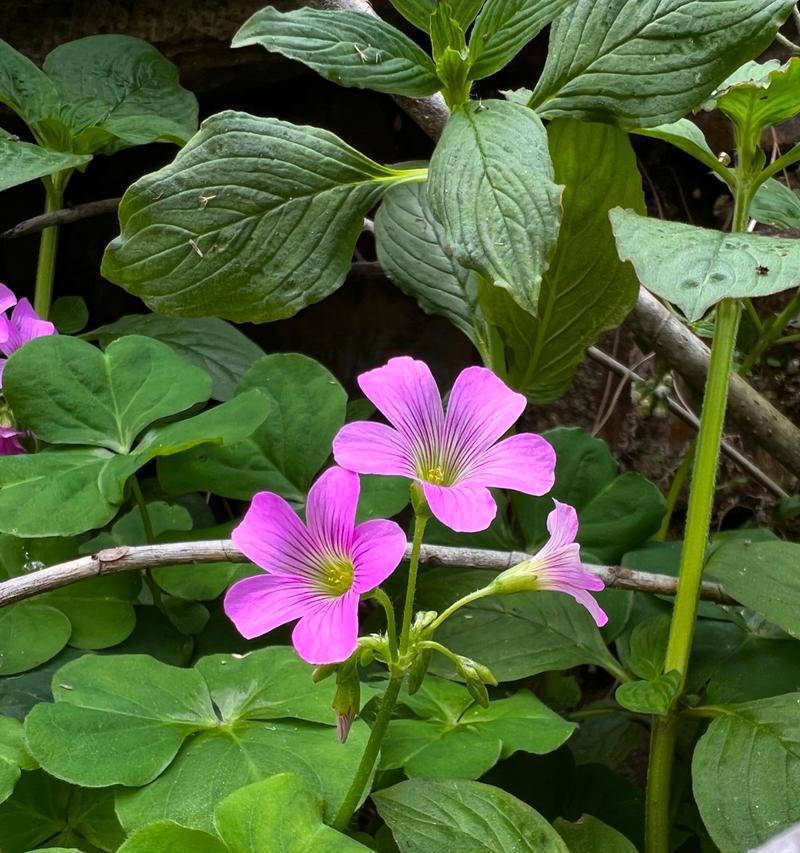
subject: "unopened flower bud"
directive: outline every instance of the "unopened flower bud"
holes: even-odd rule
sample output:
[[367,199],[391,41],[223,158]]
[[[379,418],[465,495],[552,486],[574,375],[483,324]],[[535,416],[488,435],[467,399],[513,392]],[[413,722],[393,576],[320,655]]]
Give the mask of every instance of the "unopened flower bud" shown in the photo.
[[327,664],[316,666],[312,672],[312,682],[316,684],[324,680],[334,674],[339,669],[339,663],[335,664]]
[[336,713],[337,725],[337,732],[341,743],[345,743],[353,723],[360,711],[360,683],[357,664],[354,656],[340,665],[336,675],[337,688],[332,705]]
[[461,655],[456,655],[454,661],[457,673],[462,678],[469,693],[478,704],[485,708],[489,706],[489,697],[485,684],[496,686],[497,682],[489,668]]
[[432,652],[428,649],[423,649],[416,657],[409,671],[407,689],[410,696],[418,691],[421,686],[429,668]]

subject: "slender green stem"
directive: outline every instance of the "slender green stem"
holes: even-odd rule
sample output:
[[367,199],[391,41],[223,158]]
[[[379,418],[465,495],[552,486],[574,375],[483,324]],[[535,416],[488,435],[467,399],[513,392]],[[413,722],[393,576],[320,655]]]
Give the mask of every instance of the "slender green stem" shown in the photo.
[[[647,853],[669,853],[671,775],[679,720],[678,702],[685,686],[692,646],[715,493],[716,480],[734,351],[742,306],[737,300],[728,298],[719,303],[698,433],[677,592],[674,604],[664,667],[664,672],[677,671],[680,679],[676,698],[666,715],[653,717],[647,784],[645,841]],[[740,157],[735,194],[733,232],[745,231],[755,183],[747,177],[752,174],[756,142],[742,143],[749,137],[741,133],[737,138]]]
[[660,527],[654,538],[658,541],[664,542],[668,535],[676,505],[693,464],[696,448],[696,439],[692,439],[676,472],[667,495],[665,513]]
[[[140,514],[147,543],[154,544],[156,539],[153,526],[141,487],[135,475],[129,480],[134,498]],[[145,569],[142,574],[145,582],[153,598],[153,602],[157,609],[166,615],[166,612],[160,588],[153,577],[150,569]]]
[[396,675],[390,681],[385,692],[367,744],[353,780],[334,820],[333,827],[341,832],[345,832],[348,828],[353,815],[358,807],[370,781],[403,681],[403,675]]
[[764,329],[764,325],[751,299],[748,297],[743,300],[744,308],[760,335]]
[[[52,226],[43,230],[41,234],[38,258],[34,302],[34,308],[41,318],[47,319],[49,313],[52,299],[59,231],[57,226]],[[63,207],[63,197],[64,189],[71,173],[71,169],[42,179],[46,192],[45,212],[50,213]]]
[[409,662],[406,658],[409,648],[412,622],[414,613],[414,602],[421,546],[428,515],[418,510],[415,517],[415,524],[409,566],[409,573],[400,634],[398,666],[403,669],[394,668],[366,747],[351,785],[333,823],[334,828],[342,832],[346,831],[355,812],[363,797],[372,776],[379,754]]
[[751,351],[743,361],[737,371],[742,375],[747,375],[770,347],[776,344],[796,342],[790,339],[800,340],[800,336],[789,336],[789,339],[780,337],[783,330],[800,310],[800,290],[798,290],[782,312],[774,318],[763,328],[755,345]]
[[582,720],[622,713],[629,713],[625,709],[615,705],[606,707],[581,709],[565,714],[569,720],[577,722]]
[[410,557],[408,578],[399,645],[399,653],[401,657],[406,655],[409,647],[410,633],[414,612],[414,602],[421,547],[428,516],[417,513],[415,517],[415,524]]
[[387,635],[389,644],[391,659],[396,662],[398,654],[398,647],[395,612],[392,603],[385,591],[379,587],[371,591],[369,595],[381,605],[385,611],[387,626]]
[[432,633],[445,621],[458,610],[470,603],[493,594],[491,587],[484,587],[466,595],[449,606],[431,623],[428,630]]
[[781,344],[787,344],[796,343],[800,342],[800,334],[796,334],[778,338],[774,343]]

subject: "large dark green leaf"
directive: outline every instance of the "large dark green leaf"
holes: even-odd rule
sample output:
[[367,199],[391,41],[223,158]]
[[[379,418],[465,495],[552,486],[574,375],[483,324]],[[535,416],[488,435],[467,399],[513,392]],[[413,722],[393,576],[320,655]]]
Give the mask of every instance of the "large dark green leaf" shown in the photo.
[[699,105],[723,79],[746,61],[761,53],[769,45],[794,4],[793,0],[740,0],[731,3],[712,0],[577,0],[562,13],[552,27],[547,62],[531,103],[546,117],[568,116],[588,120],[612,121],[626,128],[647,127],[675,121]]
[[0,38],[0,102],[11,108],[30,126],[35,127],[37,123],[43,119],[57,115],[59,106],[59,98],[51,80],[32,62]]
[[247,393],[257,389],[264,397],[265,418],[260,428],[245,440],[226,448],[205,447],[159,462],[159,479],[168,492],[179,493],[196,490],[207,490],[229,497],[248,500],[259,490],[274,491],[295,502],[302,502],[313,478],[329,456],[332,439],[345,421],[346,394],[332,374],[316,361],[300,354],[275,354],[263,358],[254,364],[241,381],[238,392]]
[[344,86],[353,86],[412,97],[422,97],[436,92],[440,86],[431,58],[417,45],[397,29],[372,15],[351,11],[334,11],[303,8],[283,13],[271,5],[253,14],[233,38],[232,46],[239,48],[258,43],[269,50],[302,62],[329,79]]
[[0,675],[8,675],[23,672],[38,666],[56,655],[68,643],[72,630],[69,619],[60,611],[53,607],[29,602],[23,602],[0,609]]
[[678,306],[690,321],[698,321],[713,304],[727,297],[759,297],[779,292],[795,286],[800,278],[800,248],[794,239],[750,234],[730,234],[686,224],[641,216],[633,212],[615,208],[610,215],[620,257],[632,262],[639,279],[648,289]]
[[470,66],[469,75],[471,79],[479,79],[489,76],[502,68],[551,21],[575,0],[486,0],[477,18],[471,35],[469,49]]
[[[311,669],[288,648],[270,647],[245,657],[224,655],[201,659],[194,670],[170,667],[146,656],[87,656],[64,667],[53,678],[54,704],[39,704],[26,719],[26,732],[31,751],[43,767],[56,776],[89,787],[113,785],[145,786],[118,792],[117,809],[124,826],[130,832],[158,820],[172,820],[192,828],[212,831],[215,806],[236,788],[282,772],[296,772],[315,786],[325,800],[326,816],[331,817],[346,792],[366,742],[367,726],[357,722],[345,747],[336,739],[332,706],[334,683],[311,684]],[[80,741],[81,750],[70,748]]]
[[625,552],[642,544],[657,531],[664,513],[664,500],[658,487],[634,471],[617,476],[617,465],[604,442],[577,428],[559,428],[543,433],[556,451],[557,460],[555,485],[547,497],[538,498],[517,494],[513,495],[513,504],[523,532],[526,550],[532,551],[542,546],[547,538],[546,519],[553,506],[553,497],[577,508],[579,520],[578,542],[597,559],[609,563],[617,562]]
[[736,600],[760,613],[795,637],[800,639],[800,545],[783,541],[765,542],[743,541],[739,540],[724,544],[712,553],[705,571],[724,584],[726,589]]
[[559,835],[538,812],[501,789],[475,782],[409,780],[372,795],[380,814],[389,827],[400,849],[409,853],[488,853],[570,853]]
[[433,215],[428,204],[425,185],[418,184],[397,187],[388,192],[375,217],[375,235],[378,259],[389,278],[404,292],[416,299],[422,309],[445,317],[471,340],[486,361],[489,357],[488,331],[485,318],[478,302],[478,286],[476,273],[461,266],[454,258],[443,228]]
[[[485,598],[458,611],[436,632],[436,638],[450,649],[488,666],[499,681],[512,681],[542,672],[569,668],[587,663],[603,666],[615,663],[589,613],[570,597],[556,592],[537,592]],[[423,576],[420,585],[417,604],[422,608],[441,611],[454,600],[487,584],[494,575],[480,570],[438,569]],[[442,674],[452,674],[452,667],[434,658],[433,668]]]
[[29,755],[26,748],[22,724],[14,718],[0,716],[0,802],[6,800],[12,793],[20,777],[21,770],[31,770],[36,767],[36,763]]
[[76,168],[90,161],[92,157],[48,150],[37,145],[29,144],[7,136],[0,129],[0,191],[64,170]]
[[49,845],[47,849],[58,851],[69,845],[68,853],[73,853],[73,845],[79,845],[74,849],[88,853],[116,850],[125,838],[114,812],[113,791],[92,791],[71,786],[40,771],[24,773],[11,797],[0,806],[0,833],[4,853],[25,853],[44,844]]
[[445,237],[456,260],[463,266],[476,271],[493,284],[508,290],[521,308],[535,315],[538,307],[540,285],[558,234],[561,189],[555,182],[544,127],[536,115],[526,108],[506,101],[493,100],[469,103],[455,112],[447,124],[431,161],[427,196],[435,217],[443,224]]
[[705,825],[721,853],[736,853],[756,847],[776,835],[782,829],[800,820],[800,695],[796,693],[744,704],[719,707],[720,713],[697,744],[692,763],[694,794]]
[[328,131],[230,111],[210,117],[171,165],[136,182],[125,194],[120,209],[121,235],[108,246],[103,262],[103,275],[137,295],[158,313],[191,317],[212,315],[238,321],[262,322],[287,317],[332,293],[344,281],[364,216],[386,190],[394,184],[421,177],[417,172],[389,169],[372,162]]
[[635,157],[626,134],[610,126],[561,119],[548,124],[549,145],[557,183],[564,185],[563,217],[555,253],[542,280],[537,317],[530,317],[497,288],[486,288],[480,296],[485,311],[505,345],[505,373],[510,384],[538,403],[552,400],[566,390],[589,345],[593,344],[603,331],[620,323],[635,303],[639,284],[633,271],[620,261],[608,219],[608,210],[617,204],[644,212],[644,199]]
[[76,138],[76,150],[92,152],[114,143],[117,147],[161,141],[184,144],[197,128],[197,102],[194,96],[179,85],[177,68],[154,47],[141,39],[123,35],[98,35],[61,44],[46,57],[43,69],[54,85],[61,101],[60,116]]
[[212,377],[213,383],[211,395],[213,399],[224,401],[231,399],[238,382],[255,361],[264,355],[263,350],[232,325],[216,318],[204,318],[188,319],[147,314],[143,315],[129,315],[93,331],[89,336],[105,346],[117,338],[127,335],[142,335],[154,338],[167,344],[185,360],[202,369]]
[[117,453],[129,452],[137,436],[151,423],[187,409],[194,404],[208,399],[211,383],[207,374],[183,360],[169,347],[151,338],[128,336],[113,342],[104,353],[86,342],[66,336],[40,337],[16,352],[9,360],[3,374],[3,392],[20,424],[48,443],[103,446]]
[[[423,31],[428,32],[430,27],[430,18],[437,7],[437,0],[390,0],[393,6],[409,21]],[[451,14],[465,31],[477,14],[484,0],[457,0],[451,7]]]
[[584,815],[573,824],[561,818],[555,820],[554,827],[568,845],[571,853],[637,853],[635,845],[618,831],[590,815]]
[[555,714],[527,690],[521,690],[508,698],[492,700],[488,708],[482,708],[474,702],[464,686],[429,675],[415,695],[401,694],[400,701],[412,710],[416,716],[399,718],[392,721],[381,749],[381,769],[402,768],[408,777],[475,779],[487,772],[499,759],[506,758],[518,750],[538,754],[550,752],[562,745],[576,727]]

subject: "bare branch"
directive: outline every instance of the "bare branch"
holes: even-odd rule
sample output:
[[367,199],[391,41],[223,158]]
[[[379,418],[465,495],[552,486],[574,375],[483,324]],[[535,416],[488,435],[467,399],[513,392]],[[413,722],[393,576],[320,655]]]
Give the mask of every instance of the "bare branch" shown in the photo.
[[0,240],[5,240],[23,237],[40,232],[51,226],[61,225],[109,213],[115,212],[119,205],[121,198],[109,198],[57,210],[37,216],[19,223],[10,229],[0,234]]
[[[190,565],[223,562],[246,562],[247,558],[228,540],[204,541],[106,549],[95,554],[13,578],[0,584],[0,607],[84,580],[120,572],[150,569],[161,566]],[[426,565],[502,571],[527,559],[531,556],[523,552],[507,552],[442,546],[422,545],[421,562]],[[677,579],[671,576],[636,571],[616,566],[596,566],[587,564],[585,568],[600,577],[608,587],[667,595],[675,595]],[[701,593],[702,599],[724,604],[736,604],[718,583],[704,582]],[[409,544],[405,557],[411,552]]]

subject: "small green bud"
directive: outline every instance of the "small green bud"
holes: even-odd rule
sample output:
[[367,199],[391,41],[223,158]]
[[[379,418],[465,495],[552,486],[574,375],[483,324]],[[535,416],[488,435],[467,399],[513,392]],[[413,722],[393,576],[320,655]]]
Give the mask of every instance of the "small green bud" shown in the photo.
[[328,664],[316,666],[312,672],[312,682],[316,684],[326,679],[338,671],[340,664],[336,663],[337,664]]
[[337,723],[337,732],[341,743],[345,743],[353,723],[360,711],[360,683],[355,655],[339,666],[336,679],[337,687],[332,706],[336,713]]
[[485,685],[497,686],[497,682],[489,668],[461,655],[456,655],[454,661],[457,673],[465,681],[465,685],[469,693],[478,704],[485,708],[489,706],[489,696]]
[[431,650],[423,649],[416,657],[409,671],[408,682],[407,687],[409,695],[412,695],[418,691],[422,684],[427,673],[430,663],[432,655]]

